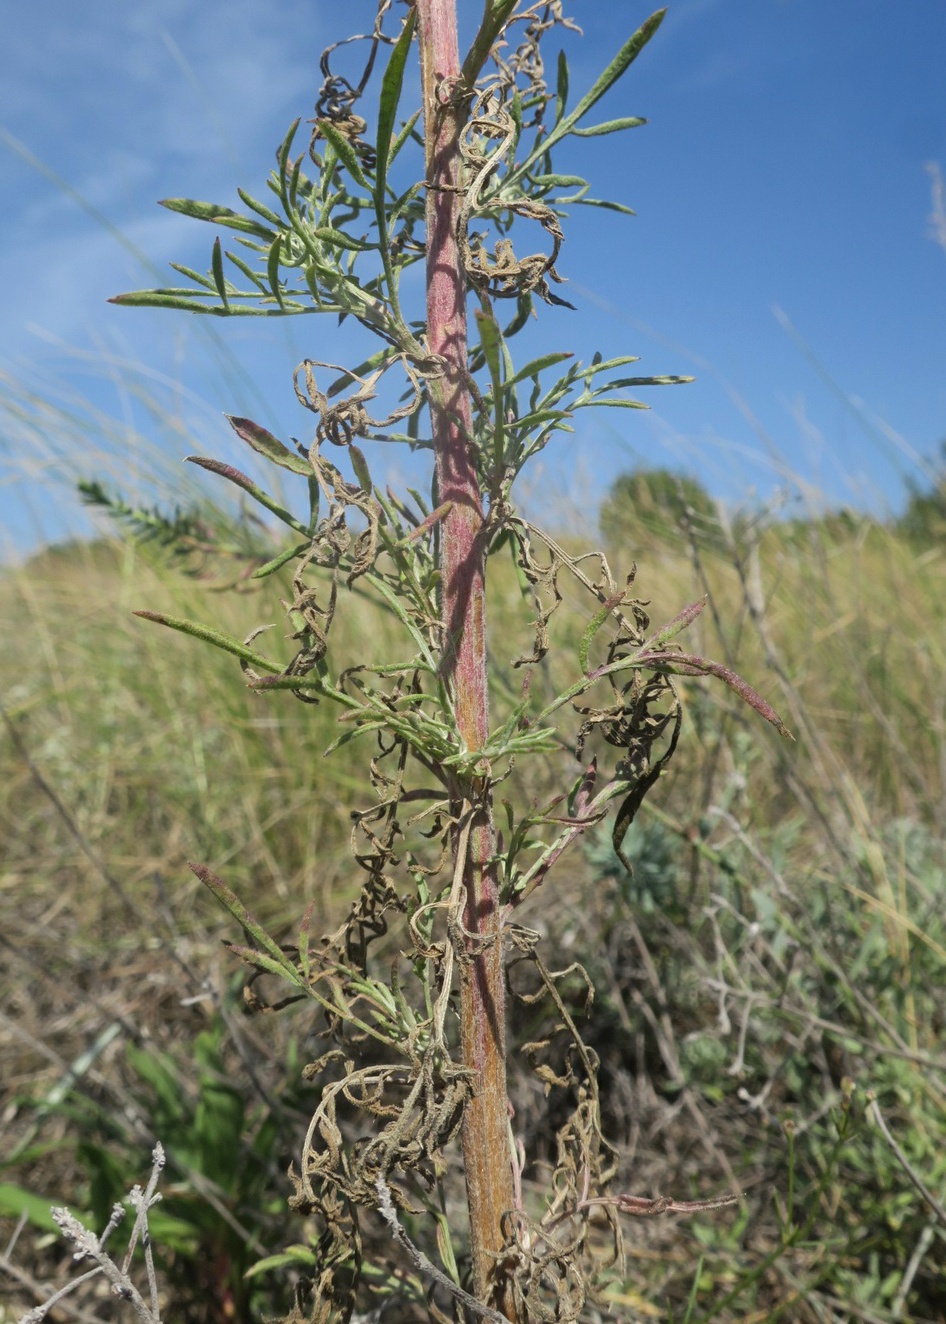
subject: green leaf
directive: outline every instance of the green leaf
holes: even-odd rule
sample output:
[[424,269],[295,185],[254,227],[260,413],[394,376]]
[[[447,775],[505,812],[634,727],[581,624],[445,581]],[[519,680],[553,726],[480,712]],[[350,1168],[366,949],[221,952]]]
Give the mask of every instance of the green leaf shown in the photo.
[[161,1105],[167,1119],[172,1120],[182,1127],[189,1120],[187,1096],[182,1092],[182,1081],[177,1065],[169,1055],[159,1053],[153,1047],[145,1050],[130,1043],[126,1049],[126,1059],[141,1080],[151,1086]]
[[355,475],[363,492],[370,494],[372,490],[372,483],[369,469],[365,457],[359,448],[351,443],[348,448],[349,455]]
[[343,230],[325,226],[316,228],[312,233],[314,237],[331,246],[354,252],[364,252],[376,250],[379,245],[347,235]]
[[158,623],[200,639],[236,656],[258,668],[272,673],[281,671],[280,666],[234,638],[210,627],[191,621],[148,610],[133,611],[135,616]]
[[270,292],[256,271],[236,254],[228,251],[226,255],[229,260],[264,296],[268,297]]
[[367,191],[371,191],[371,186],[365,175],[360,161],[356,151],[347,137],[338,130],[330,120],[320,118],[317,122],[319,132],[331,146],[338,158],[355,181]]
[[402,31],[392,51],[382,82],[379,104],[376,149],[376,169],[375,204],[379,212],[384,210],[387,169],[392,147],[392,136],[403,83],[404,72],[413,36],[416,10],[412,7],[409,11]]
[[214,241],[212,252],[212,273],[216,289],[224,309],[228,309],[228,291],[223,268],[222,245],[218,236]]
[[205,457],[187,456],[186,460],[223,477],[244,491],[288,526],[304,536],[308,534],[307,527],[241,471],[224,462]]
[[609,619],[615,606],[620,605],[623,595],[619,595],[604,603],[591,619],[582,636],[579,647],[579,664],[583,675],[588,675],[588,659],[592,643],[604,623]]
[[603,371],[608,371],[614,368],[640,361],[640,356],[634,355],[624,355],[605,360],[597,354],[588,368],[584,369],[577,375],[584,379],[589,379],[593,376]]
[[573,131],[579,122],[622,76],[655,34],[666,15],[666,9],[661,9],[652,14],[627,41],[571,113],[561,118],[531,154],[506,180],[506,187],[527,173],[535,161],[545,155],[559,141]]
[[238,436],[255,451],[263,455],[275,464],[296,473],[307,477],[312,474],[312,467],[308,460],[290,450],[263,427],[246,418],[224,415]]
[[292,171],[288,181],[288,196],[287,209],[296,215],[297,203],[297,197],[301,176],[302,156],[300,156],[293,165]]
[[277,152],[277,159],[281,182],[287,173],[292,144],[300,122],[298,117],[290,126],[284,139]]
[[[388,167],[395,160],[405,144],[409,140],[420,117],[421,111],[417,110],[405,123],[392,144],[387,161]],[[415,185],[413,191],[418,191],[421,185]]]
[[544,173],[530,176],[531,182],[539,188],[545,190],[553,188],[589,186],[583,177],[556,173]]
[[213,894],[223,907],[238,923],[281,968],[291,972],[295,977],[295,982],[299,980],[298,972],[278,944],[254,918],[227,884],[205,865],[189,862],[188,866],[197,877]]
[[493,46],[518,4],[518,0],[487,0],[480,26],[463,62],[461,77],[466,86],[473,87],[476,82]]
[[586,137],[598,136],[631,128],[646,125],[648,121],[641,117],[624,117],[604,122],[584,128],[576,128],[572,130],[573,136]]
[[311,1267],[317,1264],[318,1260],[315,1252],[305,1245],[296,1244],[279,1253],[274,1254],[256,1262],[245,1271],[243,1278],[247,1280],[274,1269],[301,1264]]
[[652,407],[644,402],[627,399],[614,399],[602,398],[596,395],[592,398],[585,400],[579,400],[571,407],[575,409],[593,407],[602,407],[625,408],[648,410]]
[[[119,306],[167,308],[215,316],[280,316],[286,314],[314,313],[319,309],[293,301],[283,303],[282,307],[267,308],[231,303],[227,307],[203,302],[186,291],[159,289],[130,292],[110,298],[108,302]],[[249,297],[245,291],[240,297]]]
[[238,188],[237,192],[242,201],[265,220],[277,227],[281,227],[283,223],[280,217],[264,204],[258,201],[242,188]]
[[498,469],[505,451],[506,393],[502,380],[501,359],[503,344],[501,331],[494,315],[477,309],[475,315],[479,333],[479,343],[491,378],[493,399],[493,460]]
[[169,264],[173,269],[202,287],[207,289],[211,294],[216,292],[215,284],[212,278],[206,275],[203,275],[192,269],[181,264],[171,262]]
[[600,391],[625,388],[631,386],[655,386],[691,383],[696,379],[690,376],[663,375],[657,376],[622,378],[606,384],[598,389]]
[[636,211],[627,205],[612,201],[588,198],[584,196],[575,195],[571,197],[556,199],[556,205],[584,205],[614,211],[624,215],[637,216]]
[[564,50],[560,50],[558,55],[555,118],[555,124],[560,123],[565,114],[569,87],[569,74],[567,61]]
[[544,370],[561,362],[572,358],[574,354],[567,352],[557,352],[544,355],[530,362],[505,383],[507,387],[511,387],[525,380],[536,377]]
[[257,948],[235,943],[226,942],[227,949],[248,964],[258,969],[285,979],[296,988],[304,988],[303,982],[297,971],[291,965],[285,957],[278,959],[258,950]]
[[190,217],[254,235],[270,243],[275,236],[272,230],[253,219],[221,205],[183,198],[162,199],[159,204],[167,209]]
[[51,1201],[47,1198],[36,1195],[14,1184],[5,1182],[0,1184],[0,1215],[17,1220],[25,1215],[31,1226],[47,1232],[58,1233],[58,1227],[51,1215]]
[[272,293],[281,309],[283,306],[283,299],[280,276],[280,267],[282,248],[282,237],[278,235],[270,247],[267,257],[267,276]]
[[311,548],[311,542],[305,542],[286,549],[275,557],[253,572],[251,579],[262,579],[272,574],[296,557],[302,555]]

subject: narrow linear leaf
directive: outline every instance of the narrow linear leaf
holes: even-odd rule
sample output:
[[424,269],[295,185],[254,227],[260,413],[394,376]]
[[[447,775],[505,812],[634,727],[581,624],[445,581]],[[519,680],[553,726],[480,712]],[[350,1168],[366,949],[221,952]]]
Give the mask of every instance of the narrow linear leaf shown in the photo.
[[710,675],[716,677],[724,682],[767,721],[771,723],[784,738],[795,739],[791,732],[771,705],[746,681],[728,666],[696,655],[661,651],[648,651],[636,655],[635,661],[642,664],[662,666],[684,675]]
[[305,535],[308,533],[306,526],[259,487],[245,474],[233,466],[207,457],[187,456],[186,460],[223,477],[243,490],[261,505],[298,533]]
[[297,207],[297,200],[299,187],[302,176],[301,170],[303,157],[300,155],[293,165],[292,171],[288,180],[288,198],[287,209],[295,214]]
[[283,223],[280,217],[264,204],[258,201],[244,189],[238,187],[237,192],[242,201],[265,220],[274,226],[281,227]]
[[348,138],[338,130],[330,120],[321,118],[318,122],[319,132],[331,146],[339,160],[355,181],[367,191],[372,191],[372,187],[365,175],[357,153]]
[[225,415],[231,426],[239,437],[255,451],[279,466],[306,477],[311,476],[312,468],[308,460],[290,450],[266,429],[246,418]]
[[[228,259],[256,288],[262,295],[268,296],[270,292],[256,271],[236,254],[228,250],[226,255]],[[253,244],[253,248],[258,247]]]
[[588,187],[588,183],[584,178],[579,176],[555,173],[545,173],[531,176],[530,181],[539,188],[544,189],[567,187]]
[[685,607],[666,624],[642,644],[643,649],[648,651],[656,648],[660,648],[692,623],[703,611],[709,598],[705,594],[704,597]]
[[655,34],[667,13],[665,7],[651,15],[621,48],[587,93],[581,99],[573,111],[559,120],[529,159],[514,172],[506,184],[526,173],[534,160],[547,153],[559,141],[574,130],[576,125],[622,76]]
[[498,323],[493,316],[478,309],[475,313],[480,339],[480,345],[493,384],[497,408],[501,404],[500,397],[502,390],[501,361],[502,337]]
[[288,959],[276,942],[250,913],[229,886],[205,865],[188,861],[188,867],[211,892],[223,907],[260,946],[276,960],[295,972]]
[[218,236],[214,241],[212,252],[212,273],[217,292],[225,309],[229,309],[227,287],[223,267],[222,245]]
[[203,275],[192,269],[181,264],[170,262],[172,269],[206,289],[211,293],[215,293],[215,285],[213,279],[207,275]]
[[392,147],[392,136],[403,84],[404,72],[413,36],[416,14],[416,10],[412,7],[409,11],[401,33],[392,51],[383,77],[379,103],[376,150],[376,176],[375,199],[376,208],[380,211],[384,209],[387,169]]
[[567,61],[564,50],[560,50],[557,63],[557,73],[555,119],[556,124],[560,123],[565,114],[569,87],[569,73]]
[[502,335],[498,323],[490,312],[476,310],[475,315],[479,333],[480,345],[492,383],[493,409],[493,447],[494,461],[499,465],[505,452],[505,433],[507,392],[502,381],[501,361],[503,348]]
[[[418,110],[407,120],[392,144],[387,161],[388,167],[396,159],[405,144],[409,140],[420,117],[422,111]],[[415,191],[418,191],[418,186],[415,186]]]
[[261,1274],[279,1268],[302,1264],[308,1266],[316,1265],[318,1261],[315,1252],[302,1244],[289,1247],[286,1251],[269,1256],[256,1262],[247,1269],[243,1275],[244,1280],[248,1280]]
[[286,215],[291,218],[294,213],[294,199],[292,193],[290,173],[292,168],[297,172],[301,162],[296,162],[294,168],[290,155],[293,142],[300,122],[298,118],[290,125],[285,138],[277,151],[278,168],[269,182],[279,197]]
[[252,218],[243,215],[230,208],[215,204],[184,198],[168,198],[160,201],[160,205],[171,211],[204,221],[221,225],[227,228],[252,234],[270,243],[275,236],[273,231]]
[[288,548],[253,572],[251,579],[262,579],[274,573],[296,557],[302,555],[311,548],[311,542],[305,542]]
[[556,205],[583,205],[613,211],[623,215],[636,216],[637,212],[632,208],[624,204],[608,200],[593,199],[582,195],[573,195],[575,196],[556,199]]
[[635,409],[648,410],[652,407],[644,402],[627,399],[610,399],[597,396],[587,400],[578,400],[572,408],[601,407],[628,408]]
[[495,42],[506,22],[518,4],[518,0],[488,0],[479,28],[464,60],[461,72],[461,77],[466,85],[471,87],[475,84]]
[[667,375],[657,376],[621,378],[606,384],[602,389],[607,390],[643,386],[655,386],[692,383],[695,379],[691,376]]
[[199,623],[149,610],[137,610],[131,614],[158,623],[209,643],[265,671],[272,672],[280,672],[280,666],[236,639],[217,630]]
[[[281,307],[264,308],[231,303],[226,307],[216,304],[210,304],[188,294],[159,289],[132,292],[112,297],[107,301],[118,306],[167,308],[215,316],[280,316],[288,314],[307,314],[320,311],[314,307],[296,302],[285,301]],[[251,297],[246,291],[240,297]]]
[[226,946],[229,951],[254,968],[283,978],[294,987],[308,991],[302,978],[285,956],[280,959],[248,946],[227,942]]
[[528,363],[512,377],[507,381],[506,386],[511,387],[525,380],[536,377],[543,371],[561,362],[572,358],[574,354],[567,352],[556,352],[544,355]]
[[349,457],[356,477],[363,491],[370,494],[372,490],[372,482],[367,462],[363,453],[356,445],[350,444],[348,448]]
[[312,231],[314,237],[329,245],[351,252],[363,252],[372,251],[378,248],[377,244],[348,235],[344,231],[326,226],[321,226]]
[[640,117],[622,117],[583,128],[576,128],[572,130],[573,136],[586,137],[598,136],[631,128],[646,125],[648,119]]
[[278,235],[269,249],[267,256],[267,277],[270,289],[280,307],[283,308],[283,296],[280,275],[280,269],[282,249],[282,237]]
[[585,630],[579,645],[579,663],[582,673],[588,675],[588,660],[591,644],[604,623],[610,616],[615,607],[619,605],[624,597],[622,592],[608,599],[594,615]]
[[589,367],[576,374],[579,378],[588,379],[597,374],[611,369],[640,361],[640,355],[623,355],[606,360],[596,355]]

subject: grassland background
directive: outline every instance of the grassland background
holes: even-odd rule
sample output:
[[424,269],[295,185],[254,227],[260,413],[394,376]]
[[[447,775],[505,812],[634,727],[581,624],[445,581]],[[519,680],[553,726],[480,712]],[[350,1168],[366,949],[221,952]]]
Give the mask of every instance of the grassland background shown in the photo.
[[[599,992],[586,1034],[601,1057],[606,1123],[622,1157],[619,1189],[689,1198],[743,1191],[738,1207],[696,1219],[629,1219],[627,1273],[613,1277],[599,1318],[839,1321],[946,1321],[946,849],[946,542],[935,528],[911,539],[901,527],[855,516],[776,520],[756,511],[727,530],[696,515],[681,529],[659,512],[615,507],[604,524],[616,572],[638,562],[638,584],[656,624],[705,593],[710,604],[687,633],[688,648],[733,665],[779,709],[797,739],[785,743],[717,683],[686,680],[683,748],[632,830],[633,879],[622,873],[605,835],[551,879],[525,919],[547,934],[550,952],[585,961]],[[67,1201],[95,1222],[147,1168],[155,1138],[170,1154],[163,1222],[155,1223],[169,1320],[248,1320],[288,1309],[293,1270],[243,1278],[254,1261],[307,1238],[303,1222],[286,1214],[286,1171],[306,1124],[309,1099],[299,1071],[314,1043],[304,1013],[244,1017],[241,970],[220,942],[238,935],[186,867],[196,859],[222,875],[272,932],[291,936],[310,901],[319,931],[338,922],[356,886],[347,846],[350,810],[363,802],[366,747],[326,763],[321,752],[337,732],[332,713],[283,697],[261,699],[247,690],[235,660],[131,616],[140,606],[211,622],[239,637],[278,617],[272,589],[226,592],[151,546],[108,539],[49,548],[0,576],[0,660],[7,725],[0,734],[0,951],[0,1218],[0,1319],[14,1319],[70,1267],[44,1210]],[[498,564],[491,595],[492,674],[504,702],[519,608],[514,577]],[[556,1107],[514,1070],[513,1092],[521,1131],[541,1159]],[[385,648],[392,624],[361,599],[340,619],[338,649]],[[566,785],[578,767],[567,754],[526,775],[523,797]],[[568,599],[556,624],[567,673],[590,609]],[[75,1299],[85,1319],[115,1319],[116,1304],[90,1292]]]

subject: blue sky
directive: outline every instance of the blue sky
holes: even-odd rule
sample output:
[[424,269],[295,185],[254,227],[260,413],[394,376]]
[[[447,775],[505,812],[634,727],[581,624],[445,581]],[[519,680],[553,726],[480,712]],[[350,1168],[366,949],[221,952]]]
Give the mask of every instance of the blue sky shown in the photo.
[[[547,451],[527,488],[544,506],[569,497],[594,502],[618,473],[639,464],[686,469],[729,504],[772,497],[787,485],[796,496],[884,512],[902,508],[908,477],[919,483],[946,430],[946,249],[934,240],[931,162],[946,169],[946,7],[935,0],[676,0],[656,38],[603,105],[601,116],[643,114],[650,123],[621,136],[587,140],[581,162],[571,147],[557,162],[590,178],[593,193],[632,205],[636,219],[580,209],[568,224],[560,269],[577,312],[546,308],[540,343],[550,349],[641,354],[640,372],[697,374],[696,384],[649,393],[650,414],[608,411]],[[222,412],[249,413],[284,436],[309,429],[292,396],[291,369],[305,355],[341,361],[351,346],[330,320],[309,318],[260,325],[114,308],[110,294],[174,280],[170,259],[206,269],[213,231],[155,206],[160,197],[186,195],[232,204],[237,183],[261,196],[275,148],[292,118],[312,115],[322,47],[372,23],[373,5],[319,0],[96,0],[7,5],[0,61],[0,372],[0,511],[9,543],[22,547],[82,526],[68,490],[72,473],[101,474],[141,497],[158,468],[164,486],[185,493],[207,477],[178,463],[191,450],[219,454],[228,443]],[[566,8],[586,31],[584,40],[567,39],[574,100],[651,8],[637,0],[579,0]],[[480,14],[479,2],[460,0],[465,20]],[[550,66],[561,42],[553,36],[545,53]],[[135,447],[138,434],[149,442],[146,460]]]

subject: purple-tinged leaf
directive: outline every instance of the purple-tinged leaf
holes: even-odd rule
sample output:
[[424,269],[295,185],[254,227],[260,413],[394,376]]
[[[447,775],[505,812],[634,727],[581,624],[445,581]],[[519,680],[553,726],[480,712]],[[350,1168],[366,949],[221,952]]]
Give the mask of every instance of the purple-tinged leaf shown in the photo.
[[785,737],[789,739],[795,738],[774,709],[751,685],[728,666],[696,655],[666,651],[654,651],[637,654],[636,661],[645,665],[661,667],[685,675],[712,675],[723,681]]
[[233,466],[211,458],[194,456],[187,456],[186,460],[223,477],[245,491],[256,501],[301,535],[310,536],[306,526],[254,483],[247,475]]
[[708,600],[706,596],[684,608],[665,625],[641,645],[644,650],[660,648],[692,623],[702,612]]
[[255,451],[261,454],[274,463],[295,473],[309,477],[313,472],[312,467],[308,460],[293,452],[263,427],[246,418],[226,415],[228,421],[238,436]]

